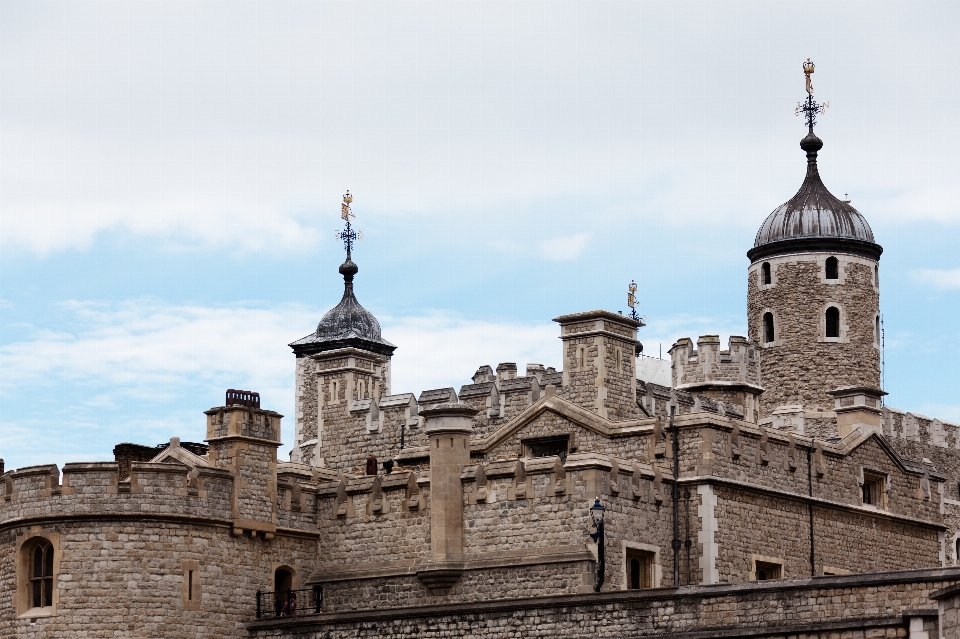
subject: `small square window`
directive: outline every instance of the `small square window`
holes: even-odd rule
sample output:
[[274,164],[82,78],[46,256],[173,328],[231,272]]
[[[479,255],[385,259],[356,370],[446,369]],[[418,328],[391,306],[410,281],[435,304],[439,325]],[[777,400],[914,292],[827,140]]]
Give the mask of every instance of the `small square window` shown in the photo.
[[627,588],[631,590],[654,588],[655,552],[644,551],[631,548],[626,548],[626,555],[627,579]]
[[885,508],[885,486],[886,480],[884,475],[863,471],[864,478],[862,490],[862,500],[864,505],[873,506],[877,508]]
[[778,563],[762,561],[755,561],[755,575],[757,581],[774,580],[782,578],[782,564]]

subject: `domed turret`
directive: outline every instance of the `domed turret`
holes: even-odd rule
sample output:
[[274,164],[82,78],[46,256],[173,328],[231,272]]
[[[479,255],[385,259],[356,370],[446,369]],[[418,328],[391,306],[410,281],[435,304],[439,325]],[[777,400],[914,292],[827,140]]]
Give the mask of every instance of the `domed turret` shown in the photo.
[[337,233],[346,250],[346,259],[338,269],[344,279],[344,290],[340,302],[323,316],[314,332],[290,344],[296,356],[296,408],[295,437],[291,461],[312,465],[339,464],[350,466],[365,460],[352,458],[341,445],[356,415],[366,415],[366,432],[377,432],[380,398],[390,395],[391,358],[397,347],[382,338],[379,321],[357,301],[354,291],[354,278],[359,269],[351,257],[352,244],[361,238],[361,233],[352,230],[350,204],[353,198],[348,191],[344,198],[341,217],[346,223],[346,229]]
[[836,198],[823,184],[817,166],[817,155],[824,143],[811,131],[801,142],[801,148],[807,153],[807,172],[799,191],[789,200],[775,209],[765,220],[758,231],[753,249],[748,252],[748,257],[753,260],[780,254],[802,252],[813,250],[841,251],[878,259],[883,249],[875,243],[873,233],[864,216],[846,201]]
[[816,158],[824,143],[813,132],[816,117],[824,108],[814,100],[809,75],[813,70],[812,63],[804,66],[808,96],[797,108],[806,116],[808,131],[800,144],[807,157],[806,174],[798,193],[766,217],[747,256],[752,261],[748,269],[748,336],[761,345],[761,422],[783,414],[800,415],[800,431],[821,436],[834,436],[839,433],[838,416],[846,409],[836,397],[853,387],[875,398],[881,397],[880,382],[879,261],[882,252],[865,217],[846,201],[833,196],[821,181]]

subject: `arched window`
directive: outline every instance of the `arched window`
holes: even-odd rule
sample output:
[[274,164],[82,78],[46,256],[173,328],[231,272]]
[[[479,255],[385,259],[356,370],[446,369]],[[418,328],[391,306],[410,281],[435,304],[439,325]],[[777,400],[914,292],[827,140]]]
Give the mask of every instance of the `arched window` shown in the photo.
[[826,326],[826,337],[831,338],[838,338],[840,335],[840,313],[838,308],[832,306],[827,309],[825,314]]
[[39,540],[34,543],[30,553],[29,578],[29,587],[30,607],[35,608],[40,608],[52,606],[53,600],[53,583],[54,549],[50,542],[46,540]]
[[762,266],[762,274],[763,284],[767,285],[771,284],[772,280],[771,272],[771,268],[769,263],[764,263]]
[[833,257],[829,257],[826,261],[825,267],[826,275],[826,279],[838,279],[838,262],[837,258]]
[[876,315],[875,320],[875,344],[880,347],[881,344],[881,334],[880,317]]
[[878,265],[875,265],[874,270],[874,284],[877,288],[879,285],[879,269]]
[[763,320],[764,343],[770,344],[775,341],[774,318],[771,312],[764,313]]

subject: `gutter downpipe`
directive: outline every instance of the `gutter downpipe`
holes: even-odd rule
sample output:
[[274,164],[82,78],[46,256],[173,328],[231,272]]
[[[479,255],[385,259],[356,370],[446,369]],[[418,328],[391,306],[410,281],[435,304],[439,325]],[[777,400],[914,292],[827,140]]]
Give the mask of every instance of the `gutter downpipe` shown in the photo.
[[810,445],[807,449],[808,475],[808,490],[810,499],[808,501],[809,526],[810,534],[810,563],[811,577],[815,577],[815,546],[814,523],[814,514],[812,480],[812,461],[811,456],[812,440]]
[[673,457],[673,488],[672,493],[673,515],[673,537],[672,546],[674,558],[674,587],[680,587],[680,554],[681,544],[679,530],[679,488],[678,484],[679,474],[679,440],[677,430],[674,423],[675,405],[671,404],[670,409],[670,427],[673,437],[672,445]]

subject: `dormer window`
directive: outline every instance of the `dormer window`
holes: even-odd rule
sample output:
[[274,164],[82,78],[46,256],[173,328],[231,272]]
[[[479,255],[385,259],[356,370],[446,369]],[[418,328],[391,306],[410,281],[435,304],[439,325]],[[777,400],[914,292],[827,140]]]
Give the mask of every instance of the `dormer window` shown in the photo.
[[838,259],[834,257],[830,257],[826,259],[825,267],[826,279],[830,279],[834,280],[838,279]]
[[772,312],[768,312],[763,315],[764,344],[772,344],[775,340],[774,320]]
[[769,263],[764,263],[762,266],[762,280],[764,285],[768,285],[772,283],[771,267]]
[[838,308],[832,306],[827,309],[825,315],[825,336],[828,338],[840,338],[840,313]]

